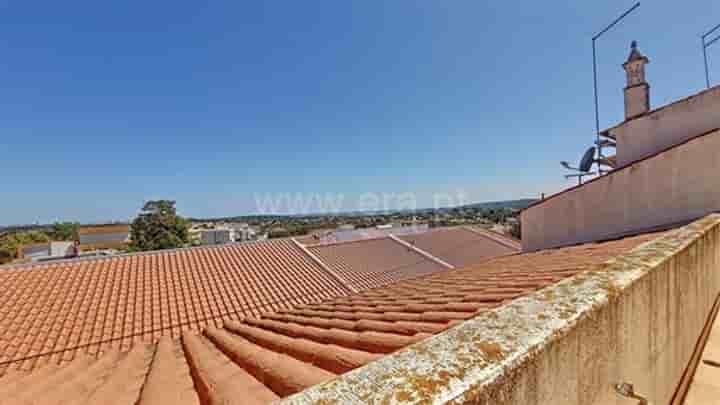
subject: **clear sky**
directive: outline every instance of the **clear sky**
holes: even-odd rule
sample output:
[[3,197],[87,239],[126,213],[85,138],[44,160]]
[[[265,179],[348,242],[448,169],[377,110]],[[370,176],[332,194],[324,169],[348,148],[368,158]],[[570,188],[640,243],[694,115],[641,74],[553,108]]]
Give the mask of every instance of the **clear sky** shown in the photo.
[[[159,198],[176,199],[181,214],[192,216],[242,215],[258,211],[257,196],[333,194],[354,202],[364,194],[415,193],[418,206],[432,206],[434,193],[464,193],[468,202],[533,197],[569,186],[557,161],[576,161],[594,139],[590,36],[630,6],[634,1],[386,1],[214,1],[210,2],[144,1],[0,1],[0,171],[3,175],[0,203],[0,225],[61,220],[98,221],[132,218],[145,200]],[[720,1],[645,1],[637,12],[599,41],[601,121],[604,128],[622,119],[623,62],[634,38],[651,61],[648,71],[654,107],[696,92],[704,86],[699,34],[720,22]],[[712,74],[720,81],[720,44],[710,52]]]

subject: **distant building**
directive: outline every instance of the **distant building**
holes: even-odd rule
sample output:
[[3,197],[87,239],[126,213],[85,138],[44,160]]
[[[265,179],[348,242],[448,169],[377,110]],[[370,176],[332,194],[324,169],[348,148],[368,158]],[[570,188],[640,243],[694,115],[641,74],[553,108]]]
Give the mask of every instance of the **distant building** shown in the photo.
[[189,231],[191,240],[196,244],[206,245],[219,244],[231,242],[241,242],[259,240],[258,231],[247,223],[237,223],[233,222],[227,223],[220,223],[204,222],[202,223],[194,223]]
[[230,229],[208,229],[206,230],[200,230],[199,233],[200,243],[203,245],[213,245],[229,243],[235,241],[233,240],[234,232]]
[[125,249],[130,241],[130,225],[124,224],[111,224],[105,225],[80,226],[78,232],[81,251],[87,251],[109,249]]
[[253,228],[247,223],[229,223],[225,225],[225,226],[235,232],[232,238],[234,242],[235,241],[241,242],[246,241],[255,240],[257,236],[257,231]]
[[63,258],[73,257],[75,253],[73,248],[74,242],[70,241],[52,241],[50,242],[37,243],[19,246],[17,255],[19,261],[29,262],[42,261]]

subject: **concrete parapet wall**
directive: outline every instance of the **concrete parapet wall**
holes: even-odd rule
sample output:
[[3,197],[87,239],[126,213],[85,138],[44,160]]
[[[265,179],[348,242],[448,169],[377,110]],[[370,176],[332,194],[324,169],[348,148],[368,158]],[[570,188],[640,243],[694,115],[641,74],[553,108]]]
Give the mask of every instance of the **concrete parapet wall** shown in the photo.
[[612,385],[621,381],[634,384],[636,391],[655,404],[669,403],[687,365],[720,288],[720,215],[712,215],[658,238],[608,262],[497,309],[486,312],[447,331],[332,380],[287,398],[283,403],[298,404],[394,403],[399,404],[611,404],[624,405],[638,402],[618,396]]
[[590,181],[580,186],[550,197],[528,208],[521,213],[523,251],[530,251],[617,237],[634,231],[651,229],[655,227],[692,221],[707,214],[720,211],[720,137],[720,131],[714,131],[663,152]]
[[720,85],[660,108],[638,118],[623,123],[606,131],[617,140],[617,160],[619,165],[624,165],[653,154],[670,146],[680,143],[697,135],[720,127]]

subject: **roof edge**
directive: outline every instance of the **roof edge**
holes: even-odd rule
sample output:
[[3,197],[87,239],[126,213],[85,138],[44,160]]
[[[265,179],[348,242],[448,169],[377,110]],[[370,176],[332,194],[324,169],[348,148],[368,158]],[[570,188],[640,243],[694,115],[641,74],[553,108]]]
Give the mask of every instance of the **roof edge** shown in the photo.
[[519,251],[521,250],[521,242],[513,238],[510,238],[506,236],[493,231],[487,230],[482,230],[474,228],[469,226],[462,227],[469,231],[492,240],[509,248]]
[[5,270],[9,270],[29,268],[51,266],[58,264],[64,264],[77,262],[110,260],[118,258],[137,256],[143,256],[159,254],[172,253],[187,251],[209,249],[220,249],[225,247],[242,246],[247,246],[264,243],[277,242],[293,238],[275,238],[273,239],[267,239],[250,241],[236,242],[231,242],[213,245],[188,246],[176,248],[122,253],[104,256],[91,256],[71,258],[60,258],[56,260],[27,263],[11,263],[0,265],[0,271]]
[[307,247],[298,241],[294,238],[291,238],[291,240],[298,249],[299,249],[329,275],[337,281],[344,287],[352,293],[358,293],[358,291],[354,288],[343,278],[338,274],[337,274],[325,263],[317,256],[310,251]]
[[388,237],[393,241],[417,253],[426,258],[435,262],[448,269],[455,269],[455,266],[435,256],[430,253],[423,250],[414,245],[407,242],[392,234],[389,234]]

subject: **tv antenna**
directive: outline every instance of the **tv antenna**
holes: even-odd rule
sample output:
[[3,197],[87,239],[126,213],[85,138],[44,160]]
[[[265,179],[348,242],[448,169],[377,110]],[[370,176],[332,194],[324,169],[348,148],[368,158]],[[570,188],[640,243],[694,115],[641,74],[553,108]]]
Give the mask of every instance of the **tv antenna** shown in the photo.
[[709,47],[719,40],[720,40],[720,35],[719,35],[712,39],[708,40],[707,38],[714,33],[720,28],[720,23],[713,28],[701,36],[702,48],[703,52],[705,72],[706,84],[707,88],[710,88],[709,65],[708,64],[707,49]]
[[598,163],[597,170],[601,176],[604,172],[601,167],[607,160],[602,151],[604,146],[611,146],[609,145],[604,145],[600,137],[599,107],[598,94],[597,54],[596,49],[596,42],[600,37],[611,29],[627,16],[641,6],[639,1],[629,9],[598,33],[592,37],[593,68],[594,84],[595,117],[596,137],[595,145],[597,145],[598,159],[594,160]]
[[578,178],[578,185],[581,185],[583,177],[593,175],[597,173],[591,171],[592,165],[597,162],[594,157],[596,152],[596,147],[591,147],[586,150],[581,159],[579,163],[578,167],[573,167],[566,161],[561,161],[560,163],[564,168],[577,172],[573,174],[565,175],[566,180],[574,177]]

